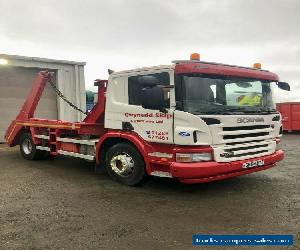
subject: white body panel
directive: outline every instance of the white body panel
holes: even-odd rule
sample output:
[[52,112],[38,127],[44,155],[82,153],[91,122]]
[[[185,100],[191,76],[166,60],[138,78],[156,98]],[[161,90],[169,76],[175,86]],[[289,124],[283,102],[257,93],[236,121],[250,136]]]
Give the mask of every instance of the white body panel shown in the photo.
[[[218,162],[228,162],[238,160],[242,160],[257,157],[274,153],[276,148],[276,143],[274,139],[279,136],[280,125],[280,121],[272,121],[273,117],[278,116],[278,114],[272,114],[268,115],[223,115],[205,116],[210,117],[220,120],[220,124],[210,125],[209,126],[210,133],[212,137],[212,146],[214,150],[214,159]],[[241,119],[249,122],[245,123],[239,123]],[[233,153],[233,155],[225,157],[226,153]],[[260,121],[256,122],[254,118],[259,118]]]
[[[212,137],[211,132],[209,128],[205,122],[197,116],[186,112],[176,110],[174,113],[174,143],[178,145],[211,145],[212,143]],[[197,141],[194,141],[194,133],[196,133],[197,139]]]
[[125,123],[130,123],[137,134],[147,141],[163,143],[173,143],[173,110],[171,109],[165,114],[155,110],[145,109],[140,105],[130,105],[128,95],[128,76],[133,75],[145,75],[155,73],[166,72],[170,72],[170,81],[172,86],[173,80],[172,76],[174,75],[172,68],[154,68],[151,70],[143,69],[135,73],[134,71],[129,74],[126,71],[123,75],[122,73],[115,74],[109,79],[109,83],[107,88],[106,99],[105,126],[107,128],[118,129],[122,129]]

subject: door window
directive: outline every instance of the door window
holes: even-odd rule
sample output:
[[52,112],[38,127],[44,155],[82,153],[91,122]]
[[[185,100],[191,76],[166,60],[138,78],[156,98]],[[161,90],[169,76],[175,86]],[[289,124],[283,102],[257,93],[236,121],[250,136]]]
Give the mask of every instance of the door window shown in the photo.
[[[157,73],[145,75],[134,76],[130,76],[128,79],[128,90],[129,104],[134,105],[141,105],[142,103],[142,98],[141,96],[142,90],[145,86],[142,85],[139,81],[139,77],[144,76],[152,76],[157,78],[159,83],[159,85],[170,85],[170,78],[169,73],[165,72],[161,72],[163,73]],[[167,93],[168,98],[169,97],[169,93]]]

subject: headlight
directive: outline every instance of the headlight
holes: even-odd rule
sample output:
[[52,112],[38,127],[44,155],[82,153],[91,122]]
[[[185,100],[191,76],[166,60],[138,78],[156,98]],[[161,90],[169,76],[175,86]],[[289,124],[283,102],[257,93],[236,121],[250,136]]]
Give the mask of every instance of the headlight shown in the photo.
[[212,154],[210,153],[195,153],[191,154],[181,153],[176,153],[176,162],[196,162],[207,161],[211,161],[212,159]]

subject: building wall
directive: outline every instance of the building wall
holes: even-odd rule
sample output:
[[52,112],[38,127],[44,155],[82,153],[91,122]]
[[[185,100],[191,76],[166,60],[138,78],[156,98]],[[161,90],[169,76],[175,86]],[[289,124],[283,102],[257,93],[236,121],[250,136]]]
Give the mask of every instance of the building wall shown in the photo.
[[[0,142],[4,142],[4,135],[7,128],[12,120],[16,117],[20,110],[24,102],[27,97],[33,81],[34,81],[37,74],[41,69],[33,68],[15,67],[11,66],[9,67],[0,67],[0,119]],[[43,93],[37,107],[35,111],[35,116],[38,117],[48,119],[58,119],[58,108],[56,94],[53,90],[50,85],[45,87]]]
[[[57,60],[48,59],[17,56],[8,55],[0,54],[0,58],[8,60],[8,65],[0,65],[0,69],[6,67],[6,68],[13,67],[22,68],[26,71],[27,68],[31,72],[34,68],[37,71],[47,69],[54,71],[56,74],[56,84],[59,90],[71,101],[77,106],[81,108],[82,110],[86,110],[85,93],[84,69],[85,63],[80,62],[76,62]],[[58,110],[57,118],[61,120],[74,122],[84,120],[85,115],[73,109],[66,103],[60,98],[56,95],[53,95],[52,98],[56,98],[57,106],[57,112]],[[39,118],[38,116],[43,111],[38,111],[35,117]],[[0,142],[3,142],[3,138],[0,138]],[[49,89],[50,85],[45,88]],[[6,108],[1,106],[1,109]]]

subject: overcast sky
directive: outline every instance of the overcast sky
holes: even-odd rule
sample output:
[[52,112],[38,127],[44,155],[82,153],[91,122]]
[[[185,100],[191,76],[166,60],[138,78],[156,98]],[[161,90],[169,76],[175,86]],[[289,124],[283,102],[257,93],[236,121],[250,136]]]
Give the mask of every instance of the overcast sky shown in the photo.
[[255,62],[262,62],[263,68],[276,72],[282,81],[288,81],[292,89],[291,93],[276,91],[277,101],[300,101],[300,0],[294,0],[191,0],[88,0],[84,1],[74,0],[0,0],[0,53],[13,54],[71,60],[83,61],[88,62],[85,71],[87,88],[91,88],[94,79],[99,78],[107,79],[107,68],[119,70],[170,63],[173,59],[188,59],[190,52],[200,52],[202,60],[250,66]]

